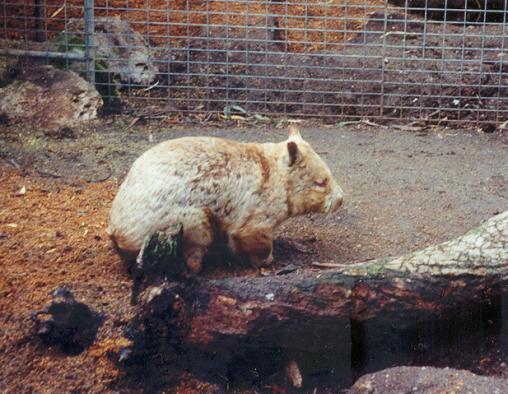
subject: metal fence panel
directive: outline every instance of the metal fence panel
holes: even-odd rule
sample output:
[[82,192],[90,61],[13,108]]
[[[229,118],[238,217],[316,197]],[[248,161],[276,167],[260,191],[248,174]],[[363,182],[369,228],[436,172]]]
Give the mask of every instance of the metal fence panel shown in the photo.
[[[465,124],[491,123],[498,124],[508,119],[507,99],[508,65],[506,45],[507,0],[392,0],[249,0],[96,0],[94,7],[96,49],[83,55],[96,70],[96,84],[106,96],[123,98],[125,108],[139,112],[156,111],[201,115],[221,113],[225,116],[257,116],[318,117],[325,120],[351,120],[365,118],[408,123],[419,120]],[[75,52],[70,37],[77,35],[86,39],[85,48],[92,48],[91,34],[84,34],[85,25],[72,22],[86,17],[82,0],[36,0],[30,4],[15,0],[1,0],[0,5],[1,19],[0,38],[19,49],[35,50],[49,40],[54,40],[67,28],[64,52]],[[131,68],[149,66],[135,59],[145,43],[156,74],[147,78],[120,77],[107,68],[113,61],[108,53],[116,51],[128,59],[124,63]],[[108,52],[98,51],[104,36],[115,34],[106,27],[106,21],[116,17],[128,22],[129,28]],[[82,63],[81,68],[91,78],[91,68]],[[134,31],[143,37],[136,40]]]

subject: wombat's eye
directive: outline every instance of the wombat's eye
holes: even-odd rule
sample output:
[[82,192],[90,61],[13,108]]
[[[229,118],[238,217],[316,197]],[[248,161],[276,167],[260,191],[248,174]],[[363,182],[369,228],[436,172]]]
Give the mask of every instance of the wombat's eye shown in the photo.
[[316,186],[321,187],[325,187],[327,185],[328,181],[328,179],[326,178],[317,180],[314,182]]

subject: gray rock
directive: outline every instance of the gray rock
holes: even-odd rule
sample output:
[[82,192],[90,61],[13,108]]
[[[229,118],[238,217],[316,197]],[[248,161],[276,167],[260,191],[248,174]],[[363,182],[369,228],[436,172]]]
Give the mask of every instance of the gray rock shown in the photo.
[[73,127],[96,118],[97,114],[103,103],[102,99],[96,88],[72,71],[57,69],[51,66],[37,66],[24,71],[10,84],[0,90],[0,117],[10,123],[29,123],[48,130],[56,130],[66,127]]
[[443,392],[448,393],[458,393],[485,394],[504,393],[508,392],[508,380],[495,377],[480,376],[468,371],[446,368],[422,367],[394,367],[363,376],[356,382],[348,392],[350,394],[372,394],[439,393]]
[[[156,78],[158,71],[152,61],[151,51],[142,35],[131,29],[130,23],[117,17],[99,17],[95,19],[95,27],[94,42],[96,49],[97,68],[105,67],[108,72],[119,78],[122,82],[145,85],[151,84]],[[67,34],[67,42],[71,43],[69,50],[83,50],[82,44],[73,46],[77,38],[80,43],[84,42],[82,33],[77,32],[84,32],[83,20],[69,20],[65,34]],[[78,68],[83,72],[83,64],[77,62],[70,65],[74,69]],[[62,42],[66,40],[60,37],[58,41],[60,46],[59,50],[62,51]]]

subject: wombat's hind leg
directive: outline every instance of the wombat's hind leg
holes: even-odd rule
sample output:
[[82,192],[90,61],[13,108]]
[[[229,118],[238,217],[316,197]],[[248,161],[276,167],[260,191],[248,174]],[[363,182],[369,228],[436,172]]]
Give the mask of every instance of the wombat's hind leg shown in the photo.
[[194,273],[199,273],[202,268],[202,261],[213,241],[213,230],[207,215],[203,210],[192,214],[191,219],[186,221],[187,226],[184,225],[183,248],[183,252],[186,263],[189,269]]
[[230,234],[230,240],[229,242],[231,251],[236,255],[247,259],[254,265],[258,267],[266,266],[272,263],[273,259],[272,248],[273,248],[272,237],[272,228],[267,228],[249,227]]

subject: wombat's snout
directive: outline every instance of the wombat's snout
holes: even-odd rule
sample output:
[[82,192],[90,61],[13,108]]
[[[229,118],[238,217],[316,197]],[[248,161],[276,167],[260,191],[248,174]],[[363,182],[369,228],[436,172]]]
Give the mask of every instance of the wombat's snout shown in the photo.
[[337,210],[342,205],[343,201],[343,195],[344,195],[343,191],[340,187],[336,182],[333,182],[332,191],[330,198],[331,199],[328,212],[333,212]]

